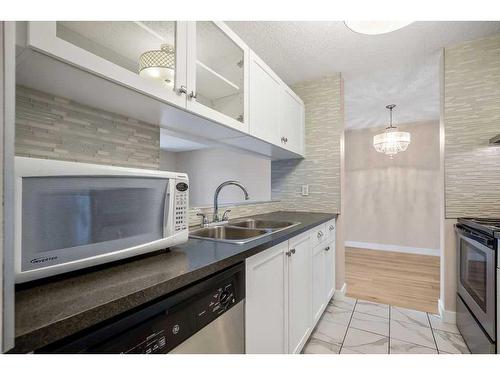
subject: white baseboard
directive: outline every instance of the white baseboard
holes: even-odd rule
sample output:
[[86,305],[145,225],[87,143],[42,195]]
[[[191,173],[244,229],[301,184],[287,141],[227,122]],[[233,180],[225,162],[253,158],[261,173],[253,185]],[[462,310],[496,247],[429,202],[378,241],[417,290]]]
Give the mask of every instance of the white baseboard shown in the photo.
[[444,305],[441,299],[439,299],[438,302],[438,309],[441,320],[445,323],[449,323],[456,324],[456,312],[447,310],[444,309]]
[[404,253],[425,255],[436,256],[440,256],[440,249],[424,248],[410,247],[406,246],[371,243],[352,241],[345,241],[345,247],[359,248],[376,250],[394,252],[399,252]]
[[336,299],[341,299],[345,297],[346,292],[347,288],[346,284],[345,282],[341,288],[342,289],[339,289],[335,290],[335,294],[334,294]]

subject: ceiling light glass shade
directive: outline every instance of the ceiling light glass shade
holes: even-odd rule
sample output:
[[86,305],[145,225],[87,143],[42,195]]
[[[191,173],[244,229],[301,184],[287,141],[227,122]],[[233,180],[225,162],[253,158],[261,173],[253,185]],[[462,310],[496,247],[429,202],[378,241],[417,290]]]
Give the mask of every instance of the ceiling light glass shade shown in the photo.
[[383,153],[390,156],[391,158],[395,155],[400,152],[406,151],[411,141],[411,136],[409,132],[405,132],[393,131],[397,128],[392,127],[387,129],[384,133],[374,136],[373,143],[374,147],[377,152]]
[[139,59],[139,76],[162,82],[170,86],[174,85],[175,55],[174,47],[163,43],[160,50],[152,50],[144,52]]
[[375,35],[388,33],[402,28],[414,22],[415,21],[344,21],[345,25],[351,30],[358,33],[370,35]]

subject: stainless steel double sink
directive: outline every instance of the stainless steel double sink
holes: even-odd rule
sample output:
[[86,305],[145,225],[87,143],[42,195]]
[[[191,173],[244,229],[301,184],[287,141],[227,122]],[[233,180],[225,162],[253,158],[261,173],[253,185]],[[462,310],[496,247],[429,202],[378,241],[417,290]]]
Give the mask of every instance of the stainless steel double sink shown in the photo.
[[292,227],[300,224],[299,222],[264,220],[249,218],[246,219],[231,221],[229,223],[201,228],[191,231],[189,235],[191,238],[240,244],[246,243]]

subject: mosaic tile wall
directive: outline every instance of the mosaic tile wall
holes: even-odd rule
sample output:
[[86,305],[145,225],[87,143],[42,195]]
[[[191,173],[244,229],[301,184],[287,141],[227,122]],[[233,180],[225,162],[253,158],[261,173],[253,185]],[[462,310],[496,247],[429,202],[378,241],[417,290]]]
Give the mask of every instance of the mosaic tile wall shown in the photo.
[[[341,92],[341,74],[336,74],[318,80],[308,81],[294,85],[293,90],[303,99],[305,106],[305,129],[306,143],[305,160],[286,160],[272,162],[272,199],[280,200],[284,209],[291,210],[340,213],[340,142],[344,129],[344,121],[343,104]],[[301,188],[302,184],[309,184],[309,196],[301,196]]]
[[[219,214],[221,214],[226,210],[230,208],[231,212],[228,216],[232,219],[254,215],[263,214],[277,211],[284,210],[281,202],[272,202],[258,203],[219,207]],[[197,216],[197,213],[204,213],[210,221],[212,221],[213,207],[208,207],[206,208],[191,208],[189,211],[189,226],[198,226],[201,222],[201,218]]]
[[16,155],[31,157],[83,162],[121,166],[154,169],[159,169],[160,133],[159,126],[142,122],[137,120],[89,107],[66,99],[30,89],[25,87],[17,86],[16,91]]
[[491,37],[462,44],[445,50],[445,100],[444,104],[445,138],[445,179],[446,201],[446,218],[454,218],[465,216],[500,217],[500,146],[489,145],[489,139],[500,133],[500,34]]

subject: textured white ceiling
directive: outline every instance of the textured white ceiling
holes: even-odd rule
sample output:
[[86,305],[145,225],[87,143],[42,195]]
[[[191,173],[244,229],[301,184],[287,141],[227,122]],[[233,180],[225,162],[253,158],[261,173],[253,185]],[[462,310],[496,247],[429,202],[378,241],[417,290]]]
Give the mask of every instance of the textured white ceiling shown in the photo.
[[423,21],[414,23],[402,29],[387,34],[372,36],[355,33],[348,29],[343,22],[283,21],[270,22],[256,21],[234,21],[226,23],[285,81],[291,85],[300,81],[318,78],[336,72],[342,72],[345,84],[345,96],[346,128],[358,128],[384,125],[389,120],[385,104],[397,104],[394,115],[395,123],[415,122],[439,118],[439,54],[443,47],[489,35],[500,31],[500,22],[431,22]]

